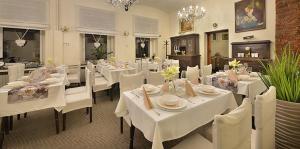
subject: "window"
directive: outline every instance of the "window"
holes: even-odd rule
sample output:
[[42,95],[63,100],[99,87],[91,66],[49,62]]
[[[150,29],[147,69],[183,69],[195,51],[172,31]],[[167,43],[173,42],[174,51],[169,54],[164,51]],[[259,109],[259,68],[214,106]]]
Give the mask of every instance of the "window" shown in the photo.
[[[107,42],[108,39],[106,35],[99,35],[89,34],[85,34],[85,61],[101,59],[103,59],[107,58],[107,55],[106,55],[108,47]],[[97,50],[98,48],[98,52]]]
[[[150,38],[143,38],[137,37],[136,40],[136,58],[139,58],[150,57]],[[144,48],[142,47],[143,45],[144,47]]]
[[[39,30],[29,30],[25,29],[9,28],[3,28],[3,56],[4,62],[8,63],[25,62],[23,63],[29,62],[33,62],[40,63],[40,46],[40,34],[41,34]],[[18,40],[20,39],[24,39],[22,41]]]

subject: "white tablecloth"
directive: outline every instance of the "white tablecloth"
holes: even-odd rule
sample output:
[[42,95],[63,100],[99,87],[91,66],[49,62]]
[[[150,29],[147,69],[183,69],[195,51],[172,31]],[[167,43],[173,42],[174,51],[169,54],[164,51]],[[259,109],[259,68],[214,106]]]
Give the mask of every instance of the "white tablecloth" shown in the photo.
[[97,71],[99,72],[108,80],[109,84],[108,84],[109,86],[119,82],[119,78],[121,73],[127,74],[131,74],[136,73],[136,68],[129,67],[127,68],[120,68],[112,69],[108,68],[111,66],[107,65],[109,66],[104,66],[100,64],[97,64]]
[[39,99],[35,99],[28,101],[13,103],[8,103],[8,95],[9,89],[5,88],[6,87],[0,88],[0,117],[2,117],[20,114],[49,108],[62,107],[66,105],[66,102],[64,97],[65,91],[65,87],[66,81],[65,83],[66,78],[64,74],[61,78],[61,82],[54,84],[49,86],[48,91],[48,96],[47,98]]
[[[161,110],[157,108],[153,109],[160,113],[159,117],[154,111],[146,109],[143,103],[143,97],[138,98],[130,92],[123,93],[123,97],[119,102],[116,111],[116,115],[119,116],[126,115],[127,112],[129,117],[132,124],[141,131],[142,131],[146,139],[152,142],[152,149],[163,149],[163,141],[173,140],[184,136],[196,129],[206,124],[212,120],[216,114],[220,114],[228,109],[233,109],[237,107],[236,100],[235,102],[234,96],[231,92],[222,90],[221,94],[217,96],[205,96],[201,95],[189,99],[193,101],[193,103],[188,102],[188,106],[184,111],[178,112],[169,112]],[[152,103],[159,99],[159,95],[155,97],[151,97]]]

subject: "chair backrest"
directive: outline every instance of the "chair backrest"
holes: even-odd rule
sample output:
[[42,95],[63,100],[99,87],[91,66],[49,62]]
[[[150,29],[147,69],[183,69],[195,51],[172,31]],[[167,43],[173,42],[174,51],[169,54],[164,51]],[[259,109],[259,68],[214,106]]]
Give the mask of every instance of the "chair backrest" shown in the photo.
[[237,108],[229,113],[225,115],[216,115],[215,118],[213,125],[213,139],[214,149],[250,149],[251,147],[251,115],[252,117],[251,101],[248,99],[244,99],[243,103]]
[[149,74],[146,79],[147,79],[147,83],[149,84],[156,85],[162,85],[164,83],[164,79],[162,75],[161,76],[161,72],[149,72]]
[[87,94],[89,95],[92,100],[92,84],[93,86],[92,74],[90,70],[86,67],[85,70],[85,76],[86,86],[85,84]]
[[260,95],[256,96],[255,105],[255,118],[256,134],[256,138],[255,143],[256,141],[255,148],[258,149],[274,149],[275,147],[275,122],[276,102],[276,88],[272,86],[271,86],[267,92],[262,95]]
[[126,91],[135,89],[139,87],[143,84],[144,84],[144,76],[142,72],[140,72],[136,74],[121,74],[120,77],[120,94],[122,95],[123,92]]
[[9,82],[16,81],[18,79],[19,79],[24,76],[25,66],[25,64],[19,63],[15,63],[17,64],[9,65],[8,68],[8,72]]
[[202,76],[207,76],[212,74],[212,64],[208,64],[210,65],[206,65],[202,67],[201,72],[201,76],[204,77]]
[[90,81],[91,85],[94,85],[95,83],[95,65],[92,63],[88,61],[87,64],[86,70],[87,68],[90,72]]
[[198,81],[198,80],[200,76],[198,75],[200,75],[198,65],[194,67],[188,67],[190,66],[187,67],[186,76],[186,77],[188,80],[193,82]]

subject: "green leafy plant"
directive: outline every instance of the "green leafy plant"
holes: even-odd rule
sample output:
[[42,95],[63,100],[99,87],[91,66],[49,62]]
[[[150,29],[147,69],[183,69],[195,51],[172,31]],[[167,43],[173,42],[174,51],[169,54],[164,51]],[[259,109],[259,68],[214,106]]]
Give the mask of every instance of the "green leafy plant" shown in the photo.
[[271,86],[275,86],[276,88],[277,99],[292,102],[299,103],[300,101],[300,75],[299,77],[300,69],[299,65],[300,63],[300,55],[296,53],[292,52],[292,50],[289,45],[284,47],[282,50],[283,51],[280,57],[277,55],[273,63],[267,65],[260,62],[264,69],[265,73],[266,74],[261,74],[259,75],[262,80],[264,83],[268,88]]
[[106,59],[108,55],[112,54],[114,52],[107,52],[106,47],[105,49],[106,45],[105,47],[103,44],[97,48],[94,49],[95,53],[95,55],[97,58],[98,59]]

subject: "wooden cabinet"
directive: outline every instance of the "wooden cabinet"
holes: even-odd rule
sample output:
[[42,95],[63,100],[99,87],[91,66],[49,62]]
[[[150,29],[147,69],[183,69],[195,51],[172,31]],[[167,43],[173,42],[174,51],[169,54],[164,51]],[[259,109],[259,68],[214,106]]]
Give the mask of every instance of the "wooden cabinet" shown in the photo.
[[266,64],[271,62],[270,53],[270,47],[271,41],[267,40],[263,40],[265,41],[259,41],[239,42],[233,42],[232,45],[232,58],[228,61],[235,59],[239,60],[242,63],[247,63],[249,67],[252,67],[252,71],[254,71],[259,72],[263,70],[263,68],[260,63],[259,61],[260,61]]
[[[191,66],[192,67],[198,65],[200,69],[200,64],[199,45],[199,34],[190,34],[188,35],[187,35],[171,37],[171,55],[168,55],[169,58],[179,60],[180,67],[180,71],[185,70],[186,70],[187,66]],[[175,54],[175,50],[177,50],[180,52],[176,53]]]

